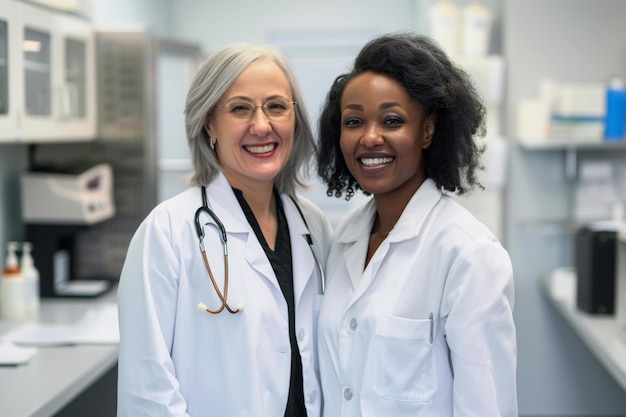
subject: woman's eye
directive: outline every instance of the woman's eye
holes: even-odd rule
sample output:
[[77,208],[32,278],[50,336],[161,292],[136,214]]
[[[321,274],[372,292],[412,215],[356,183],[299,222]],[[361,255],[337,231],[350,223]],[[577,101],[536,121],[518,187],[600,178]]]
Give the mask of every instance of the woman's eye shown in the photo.
[[359,126],[363,123],[358,119],[354,118],[348,118],[343,121],[343,125],[349,127],[354,127]]
[[249,113],[250,111],[252,106],[248,104],[244,103],[238,103],[230,106],[231,108],[231,112],[236,113]]
[[270,111],[283,111],[287,109],[287,108],[286,104],[279,102],[270,102],[266,104],[266,108]]
[[397,126],[402,125],[404,124],[404,120],[398,117],[389,117],[384,120],[384,125],[391,126]]

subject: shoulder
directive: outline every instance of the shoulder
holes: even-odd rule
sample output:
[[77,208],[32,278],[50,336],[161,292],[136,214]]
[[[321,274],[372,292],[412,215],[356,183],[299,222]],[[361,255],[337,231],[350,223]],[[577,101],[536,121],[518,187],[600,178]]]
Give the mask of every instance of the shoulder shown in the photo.
[[186,223],[194,221],[195,210],[201,206],[201,196],[198,187],[191,187],[168,199],[161,202],[151,210],[142,223],[142,228],[155,228],[165,230],[175,228],[181,223]]
[[332,236],[332,229],[329,221],[327,217],[321,209],[307,198],[300,195],[295,198],[296,206],[301,212],[305,223],[311,234],[316,241],[325,245],[329,242]]
[[200,191],[200,187],[191,187],[161,202],[152,210],[151,215],[158,215],[164,213],[174,213],[191,211],[195,211],[202,203]]
[[440,256],[446,256],[452,259],[473,259],[477,262],[486,261],[491,263],[502,261],[510,264],[510,259],[507,252],[490,229],[479,220],[451,196],[444,194],[440,200],[430,213],[424,225],[425,234],[423,238],[427,238],[434,250],[438,252]]
[[336,235],[341,236],[346,232],[358,230],[370,224],[376,211],[374,199],[370,198],[348,210],[341,219],[336,228]]
[[441,230],[456,237],[461,240],[467,240],[471,241],[482,240],[497,242],[497,239],[490,229],[477,218],[450,195],[444,194],[441,199],[434,212],[433,221],[437,224],[441,226]]
[[327,222],[327,216],[322,212],[320,208],[307,198],[301,195],[297,195],[295,199],[294,199],[297,206],[304,216],[304,220],[310,228],[312,224],[322,224]]

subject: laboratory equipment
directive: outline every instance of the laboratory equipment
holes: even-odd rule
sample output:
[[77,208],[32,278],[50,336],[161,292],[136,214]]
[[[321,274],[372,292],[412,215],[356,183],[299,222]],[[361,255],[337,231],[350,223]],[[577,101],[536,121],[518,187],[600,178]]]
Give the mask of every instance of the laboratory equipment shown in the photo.
[[61,169],[57,167],[39,168],[22,175],[22,198],[23,220],[26,227],[26,239],[38,249],[33,254],[33,261],[38,266],[40,274],[40,297],[60,296],[97,296],[111,288],[111,281],[104,276],[99,276],[82,279],[76,268],[78,247],[77,235],[89,229],[92,225],[99,224],[114,217],[116,211],[113,194],[113,177],[111,165],[104,162],[86,169],[81,167]]
[[26,223],[65,224],[93,224],[111,218],[115,215],[115,206],[113,202],[113,175],[111,165],[102,163],[87,169],[77,168],[59,172],[55,170],[27,172],[22,175],[22,197],[23,219]]
[[577,279],[576,303],[579,309],[592,314],[614,314],[615,310],[616,263],[616,239],[617,233],[615,223],[611,222],[599,222],[587,225],[579,229],[576,235],[575,256]]

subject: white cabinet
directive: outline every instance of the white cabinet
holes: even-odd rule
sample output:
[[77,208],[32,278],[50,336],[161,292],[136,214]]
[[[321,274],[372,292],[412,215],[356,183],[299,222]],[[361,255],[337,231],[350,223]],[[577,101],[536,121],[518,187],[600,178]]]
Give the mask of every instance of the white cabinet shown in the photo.
[[[81,140],[94,139],[96,131],[94,37],[91,24],[82,18],[14,0],[0,0],[1,10],[6,10],[8,61],[6,68],[8,75],[8,111],[0,116],[3,123],[0,129],[0,142],[35,142]],[[0,86],[2,74],[0,65]],[[2,30],[0,25],[0,43]],[[0,20],[4,13],[0,12]]]
[[96,137],[96,119],[97,109],[96,102],[95,47],[94,34],[91,24],[75,16],[59,14],[55,19],[57,26],[60,54],[61,59],[56,62],[56,72],[57,78],[53,78],[53,87],[58,101],[57,105],[56,122],[61,138],[72,139],[87,139]]

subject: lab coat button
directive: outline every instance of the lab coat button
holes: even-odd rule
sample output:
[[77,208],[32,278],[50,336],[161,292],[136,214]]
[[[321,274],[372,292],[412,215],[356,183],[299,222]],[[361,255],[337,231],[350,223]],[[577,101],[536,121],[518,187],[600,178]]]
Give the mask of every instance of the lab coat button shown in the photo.
[[312,391],[309,397],[309,402],[311,403],[315,402],[317,395],[317,391]]
[[350,401],[352,399],[353,395],[353,393],[351,389],[350,388],[346,388],[344,391],[344,398],[348,401]]
[[303,328],[299,328],[297,336],[299,341],[302,341],[304,338],[305,334],[305,330]]
[[352,331],[356,330],[358,326],[358,322],[357,319],[353,318],[350,321],[350,328]]

